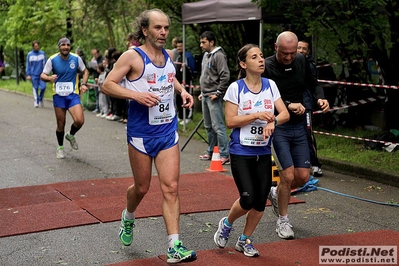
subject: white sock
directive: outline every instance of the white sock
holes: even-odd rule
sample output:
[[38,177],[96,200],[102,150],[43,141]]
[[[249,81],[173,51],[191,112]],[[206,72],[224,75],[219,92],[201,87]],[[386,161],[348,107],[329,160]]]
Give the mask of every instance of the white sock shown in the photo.
[[174,242],[179,239],[179,234],[172,234],[168,236],[168,242],[169,248],[173,248],[174,246]]
[[275,186],[271,187],[271,192],[273,196],[277,197],[277,187],[278,186],[274,187]]
[[282,216],[283,215],[279,215],[279,220],[282,221],[288,221],[289,219],[288,220],[288,215]]
[[130,220],[134,220],[135,218],[135,213],[133,212],[128,212],[126,208],[126,211],[124,215],[125,219]]

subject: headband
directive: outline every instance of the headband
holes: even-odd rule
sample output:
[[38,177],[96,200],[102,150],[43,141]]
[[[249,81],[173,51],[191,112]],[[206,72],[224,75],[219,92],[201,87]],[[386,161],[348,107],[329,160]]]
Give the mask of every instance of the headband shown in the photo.
[[70,46],[70,40],[66,37],[61,38],[58,42],[58,47],[62,45],[60,44],[69,44]]

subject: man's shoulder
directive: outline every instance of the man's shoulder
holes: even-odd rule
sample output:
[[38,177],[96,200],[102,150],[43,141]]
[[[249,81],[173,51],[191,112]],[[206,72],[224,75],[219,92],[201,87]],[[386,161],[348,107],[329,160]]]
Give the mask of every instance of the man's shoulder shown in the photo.
[[56,54],[53,54],[48,58],[52,60],[58,58],[59,57],[59,53],[54,53]]
[[278,60],[276,60],[276,56],[274,53],[273,55],[266,57],[265,60],[267,62],[274,62]]

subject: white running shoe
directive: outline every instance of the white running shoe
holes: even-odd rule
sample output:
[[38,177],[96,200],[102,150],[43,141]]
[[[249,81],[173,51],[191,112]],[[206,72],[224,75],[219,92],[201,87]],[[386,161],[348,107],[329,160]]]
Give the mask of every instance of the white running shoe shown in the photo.
[[64,149],[64,147],[63,146],[59,146],[57,149],[56,153],[56,157],[57,159],[61,159],[65,158]]
[[278,219],[277,222],[276,232],[280,238],[285,239],[293,239],[294,237],[294,233],[292,229],[291,230],[292,226],[287,218],[287,220],[284,220]]

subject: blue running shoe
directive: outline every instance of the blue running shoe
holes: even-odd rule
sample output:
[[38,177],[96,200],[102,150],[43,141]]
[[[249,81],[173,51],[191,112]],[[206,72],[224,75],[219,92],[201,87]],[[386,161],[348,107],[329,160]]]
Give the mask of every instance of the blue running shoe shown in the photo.
[[240,238],[238,238],[238,240],[236,244],[235,249],[240,252],[243,252],[245,256],[251,257],[255,257],[259,256],[259,251],[255,248],[253,247],[252,242],[249,238],[247,238],[244,240],[240,240]]
[[226,245],[229,237],[230,231],[234,228],[230,227],[229,227],[224,224],[224,220],[228,218],[226,217],[225,217],[221,219],[219,223],[218,229],[215,234],[214,237],[214,241],[217,246],[221,248],[224,248]]

